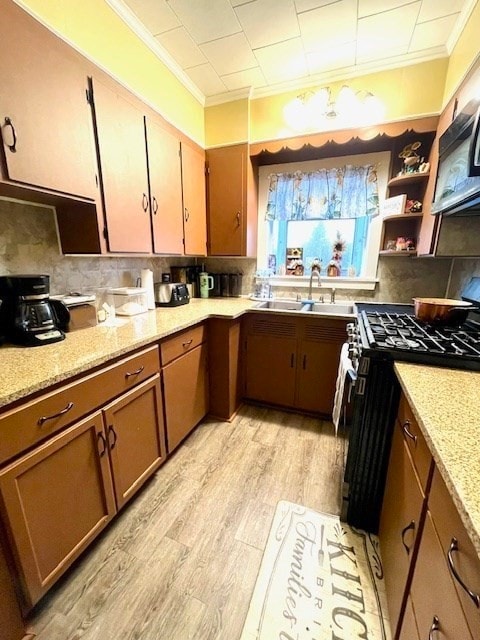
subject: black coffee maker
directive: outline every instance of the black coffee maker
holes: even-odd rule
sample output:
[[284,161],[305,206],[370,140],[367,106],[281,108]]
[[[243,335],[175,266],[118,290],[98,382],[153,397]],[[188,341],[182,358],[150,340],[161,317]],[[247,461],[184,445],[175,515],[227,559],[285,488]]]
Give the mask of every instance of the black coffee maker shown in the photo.
[[59,341],[65,338],[64,330],[67,329],[70,316],[68,309],[63,303],[57,300],[51,300],[49,296],[49,275],[22,275],[0,276],[0,334],[6,341],[25,346],[39,346]]

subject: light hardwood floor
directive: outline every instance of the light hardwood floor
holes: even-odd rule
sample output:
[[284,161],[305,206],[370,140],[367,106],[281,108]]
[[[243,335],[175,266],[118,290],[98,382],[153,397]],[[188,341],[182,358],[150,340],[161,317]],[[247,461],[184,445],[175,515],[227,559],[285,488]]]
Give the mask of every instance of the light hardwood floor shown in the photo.
[[339,514],[346,441],[341,434],[335,439],[332,423],[300,415],[245,405],[232,423],[207,420],[201,424],[73,567],[37,606],[28,624],[39,640],[237,640],[241,633],[277,502],[286,499],[326,513]]

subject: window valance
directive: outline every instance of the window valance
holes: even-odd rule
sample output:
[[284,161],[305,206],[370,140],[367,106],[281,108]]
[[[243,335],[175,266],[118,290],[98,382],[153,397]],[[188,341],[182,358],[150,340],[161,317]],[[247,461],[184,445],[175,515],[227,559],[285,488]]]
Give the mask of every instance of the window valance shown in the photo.
[[372,165],[360,166],[347,165],[340,168],[322,169],[306,173],[298,171],[294,173],[276,173],[269,176],[270,180],[266,215],[266,220],[348,219],[378,214],[379,209],[376,167]]

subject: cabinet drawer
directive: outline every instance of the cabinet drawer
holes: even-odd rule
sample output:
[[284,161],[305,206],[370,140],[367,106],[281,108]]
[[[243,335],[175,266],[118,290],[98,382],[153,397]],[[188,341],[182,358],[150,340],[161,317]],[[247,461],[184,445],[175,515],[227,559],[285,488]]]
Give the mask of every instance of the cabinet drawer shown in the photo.
[[[464,526],[447,488],[439,472],[435,469],[429,500],[429,506],[442,547],[442,556],[453,580],[471,631],[475,640],[480,639],[480,610],[476,605],[473,598],[467,592],[466,588],[476,595],[480,604],[480,560]],[[453,539],[457,541],[457,549],[451,548]],[[465,584],[465,589],[460,583],[460,579]],[[458,574],[458,579],[454,574],[454,570]]]
[[159,359],[157,346],[142,351],[73,382],[41,396],[3,414],[0,418],[0,464],[24,451],[55,433],[125,391],[159,371]]
[[433,459],[427,444],[410,406],[404,395],[401,395],[398,415],[398,419],[403,432],[404,439],[408,447],[423,490],[426,493],[430,475],[432,468]]
[[162,366],[167,364],[182,355],[183,355],[202,343],[206,340],[206,331],[205,324],[200,324],[183,331],[182,331],[163,341],[160,346],[161,354]]

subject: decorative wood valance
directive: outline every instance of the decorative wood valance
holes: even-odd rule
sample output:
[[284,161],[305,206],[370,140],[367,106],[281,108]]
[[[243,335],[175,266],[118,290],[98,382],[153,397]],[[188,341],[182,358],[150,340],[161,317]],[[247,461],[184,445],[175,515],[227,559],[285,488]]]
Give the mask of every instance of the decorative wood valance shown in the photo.
[[361,147],[365,152],[389,148],[393,139],[407,134],[431,133],[436,131],[439,118],[438,116],[431,116],[422,118],[407,120],[361,128],[322,132],[283,139],[266,141],[250,144],[249,151],[250,156],[260,164],[271,164],[318,157],[318,150],[327,145],[331,148],[339,147],[332,155],[350,154],[350,149],[344,149],[343,145],[350,147]]

